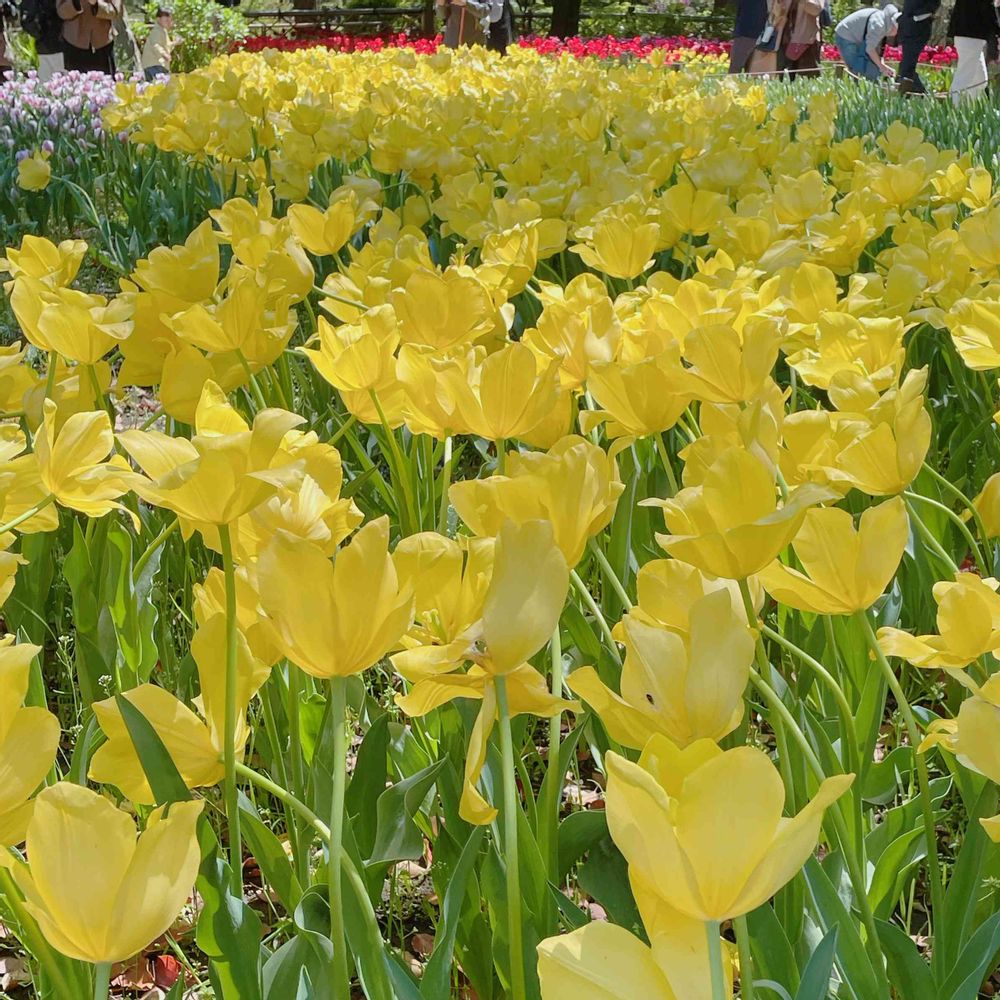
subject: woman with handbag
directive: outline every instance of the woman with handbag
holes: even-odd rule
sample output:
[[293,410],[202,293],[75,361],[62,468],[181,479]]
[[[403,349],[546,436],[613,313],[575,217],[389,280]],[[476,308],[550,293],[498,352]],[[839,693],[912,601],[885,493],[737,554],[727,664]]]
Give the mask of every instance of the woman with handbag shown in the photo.
[[782,73],[787,72],[790,79],[807,76],[814,77],[820,75],[820,66],[822,33],[821,18],[827,9],[825,0],[793,0],[788,17],[787,41],[778,56],[778,67]]
[[958,59],[950,89],[951,98],[956,105],[963,100],[978,97],[986,92],[988,84],[986,50],[988,41],[1000,32],[1000,18],[993,0],[956,0],[951,16],[949,34],[953,36]]

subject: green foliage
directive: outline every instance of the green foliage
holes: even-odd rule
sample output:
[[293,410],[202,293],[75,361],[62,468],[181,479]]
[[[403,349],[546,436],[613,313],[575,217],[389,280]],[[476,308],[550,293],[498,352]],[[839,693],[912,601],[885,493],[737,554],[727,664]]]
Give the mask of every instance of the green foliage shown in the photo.
[[147,23],[133,25],[137,40],[141,46],[148,34],[160,6],[167,6],[173,12],[173,26],[170,33],[178,42],[172,53],[171,72],[186,72],[206,64],[216,56],[228,52],[248,34],[247,21],[237,10],[222,6],[212,0],[166,0],[161,4],[151,0],[144,7]]

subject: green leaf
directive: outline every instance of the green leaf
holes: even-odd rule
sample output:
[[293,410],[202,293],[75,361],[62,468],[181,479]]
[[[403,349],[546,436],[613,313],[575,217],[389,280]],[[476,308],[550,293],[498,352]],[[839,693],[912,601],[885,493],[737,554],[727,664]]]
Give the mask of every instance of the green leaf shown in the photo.
[[264,823],[252,803],[240,791],[238,795],[242,832],[267,884],[273,889],[286,911],[293,912],[303,892],[289,858],[277,837]]
[[318,991],[317,985],[326,986],[327,966],[320,962],[315,951],[303,937],[297,936],[287,941],[266,960],[263,969],[263,993],[265,1000],[312,1000],[324,995]]
[[377,800],[386,791],[389,714],[385,713],[376,718],[369,728],[358,750],[356,763],[345,797],[345,806],[361,856],[371,855],[377,834]]
[[799,974],[793,951],[786,934],[770,903],[766,903],[747,914],[747,923],[755,965],[755,971],[758,977],[776,981],[791,989],[795,989],[799,983]]
[[591,848],[587,861],[578,869],[577,876],[580,887],[601,905],[613,922],[642,935],[642,922],[630,887],[625,859],[608,835]]
[[125,695],[116,694],[115,699],[148,782],[158,804],[169,802],[190,800],[191,794],[167,750],[156,731],[139,709],[132,704]]
[[[241,899],[236,898],[231,891],[232,877],[231,869],[222,859],[216,842],[214,852],[203,861],[197,883],[197,888],[203,900],[203,907],[196,926],[196,945],[210,958],[210,975],[216,991],[216,1000],[262,1000],[261,922],[256,913]],[[207,821],[203,819],[199,826],[208,827]]]
[[433,786],[437,775],[445,763],[441,760],[396,783],[381,794],[377,803],[377,831],[371,856],[366,861],[367,866],[400,861],[418,859],[424,854],[423,836],[413,819]]
[[840,928],[837,941],[835,962],[841,973],[845,988],[857,1000],[873,1000],[880,997],[878,981],[858,931],[854,917],[848,912],[827,875],[815,858],[810,858],[803,869],[806,884],[822,929],[827,930],[836,926]]
[[940,990],[941,1000],[974,1000],[978,997],[981,985],[988,974],[995,969],[997,956],[1000,951],[1000,913],[994,913],[973,934]]
[[463,848],[458,862],[450,872],[435,936],[435,946],[423,974],[420,993],[424,1000],[449,1000],[451,975],[455,942],[462,913],[462,905],[468,891],[468,882],[478,858],[485,827],[474,827]]
[[558,833],[559,865],[557,874],[559,883],[563,882],[570,869],[591,849],[608,835],[607,817],[605,810],[582,810],[570,814],[560,824]]
[[922,825],[896,838],[878,859],[868,889],[869,901],[876,916],[882,919],[889,919],[902,892],[909,875],[926,855],[926,840]]
[[896,925],[886,921],[876,920],[876,925],[883,952],[887,960],[889,977],[898,996],[911,1000],[938,1000],[938,995],[928,963],[924,960],[912,938]]
[[835,925],[829,929],[811,955],[802,976],[795,1000],[824,1000],[829,995],[831,978],[839,928]]

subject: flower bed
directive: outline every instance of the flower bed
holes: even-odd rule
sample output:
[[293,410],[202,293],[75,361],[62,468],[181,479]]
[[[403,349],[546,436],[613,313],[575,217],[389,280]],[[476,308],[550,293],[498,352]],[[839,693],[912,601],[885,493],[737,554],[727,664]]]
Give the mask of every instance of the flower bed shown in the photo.
[[[614,36],[563,39],[539,36],[525,36],[518,40],[518,46],[548,55],[561,55],[565,53],[578,57],[594,57],[603,59],[644,58],[654,51],[666,51],[673,59],[685,59],[692,56],[727,57],[731,46],[731,42],[696,37],[684,36],[618,38]],[[288,51],[318,47],[340,52],[375,51],[396,47],[410,48],[419,53],[433,54],[442,42],[442,35],[429,39],[412,37],[405,33],[374,37],[365,37],[320,30],[303,32],[293,38],[269,35],[260,35],[247,38],[238,48],[254,52],[269,49]],[[952,66],[957,59],[953,46],[929,46],[922,53],[920,62],[937,66]],[[841,61],[835,44],[824,44],[822,57],[828,61]],[[901,49],[889,46],[886,51],[887,60],[898,61]]]

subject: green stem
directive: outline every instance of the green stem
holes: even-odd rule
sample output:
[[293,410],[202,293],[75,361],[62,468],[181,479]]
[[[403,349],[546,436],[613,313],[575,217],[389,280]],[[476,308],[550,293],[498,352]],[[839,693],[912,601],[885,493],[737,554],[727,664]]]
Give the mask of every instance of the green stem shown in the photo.
[[975,560],[981,575],[985,577],[990,574],[984,557],[972,533],[966,524],[958,514],[950,508],[936,500],[911,491],[905,491],[904,496],[909,500],[918,500],[944,513],[956,526],[964,538]]
[[500,438],[496,440],[495,445],[497,454],[496,475],[505,475],[506,463],[506,439]]
[[238,360],[242,367],[246,376],[251,390],[259,410],[263,410],[267,408],[267,403],[264,397],[258,381],[255,377],[245,356],[241,349],[235,351]]
[[723,962],[722,945],[720,934],[720,926],[718,921],[705,921],[712,994],[712,1000],[727,1000],[725,973]]
[[921,739],[914,715],[897,677],[878,643],[876,635],[865,612],[858,612],[855,616],[862,628],[870,649],[874,655],[903,716],[915,760],[926,844],[931,891],[932,913],[939,918],[944,912],[943,905],[944,893],[935,826],[929,779],[925,757],[918,752]]
[[162,417],[163,417],[165,412],[164,408],[159,407],[139,426],[139,430],[146,431]]
[[94,970],[94,1000],[108,1000],[110,989],[110,983],[112,967],[111,963],[95,963]]
[[403,534],[410,534],[415,530],[415,526],[419,523],[417,515],[409,477],[406,473],[407,463],[400,448],[394,432],[390,427],[378,398],[377,394],[374,390],[370,390],[370,396],[377,412],[384,432],[387,438],[389,448],[396,474],[396,478],[402,493],[405,507],[406,518],[401,518]]
[[[288,699],[287,708],[289,735],[289,751],[292,780],[295,794],[301,796],[305,790],[300,716],[301,694],[300,690],[301,674],[296,666],[288,664]],[[300,878],[305,886],[309,880],[309,854],[301,846],[296,858]]]
[[[761,677],[767,682],[768,686],[772,687],[772,678],[771,665],[764,647],[760,626],[764,623],[758,621],[747,579],[743,578],[737,582],[743,602],[748,625],[755,634],[755,655]],[[795,808],[795,795],[794,780],[791,770],[791,760],[788,750],[788,738],[783,725],[781,717],[771,720],[778,752],[778,762],[790,807]]]
[[969,511],[976,525],[980,538],[984,543],[988,541],[989,534],[978,510],[966,494],[942,475],[929,464],[925,462],[922,467],[944,490],[948,492]]
[[509,958],[512,1000],[526,1000],[526,984],[523,960],[521,902],[518,839],[518,803],[511,724],[505,677],[499,675],[495,681],[497,697],[503,767],[503,802],[504,848],[506,876]]
[[[874,917],[867,894],[867,884],[855,853],[849,849],[849,838],[842,814],[838,809],[833,809],[826,812],[833,826],[848,873],[857,906],[866,931],[865,945],[870,961],[883,989],[879,996],[889,997],[889,988],[885,973],[884,962]],[[757,672],[751,668],[750,675],[752,682],[772,712],[780,717],[787,730],[798,745],[803,756],[818,781],[822,782],[826,776],[821,764],[808,740],[776,692]]]
[[[560,761],[561,725],[562,716],[561,712],[549,718],[548,779],[548,800],[544,805],[545,821],[540,824],[541,841],[540,848],[553,880],[558,868],[558,833],[564,775],[560,773],[561,767]],[[557,698],[563,697],[563,681],[564,673],[560,632],[557,624],[554,630],[550,645],[551,671],[551,692]]]
[[133,568],[133,579],[138,579],[143,569],[151,558],[173,532],[179,528],[179,519],[175,517],[172,522],[165,527],[150,543],[136,562]]
[[54,502],[56,498],[54,494],[50,494],[35,505],[11,520],[0,526],[0,535],[12,530],[21,524],[33,517],[50,504]]
[[927,548],[937,556],[953,575],[959,572],[957,566],[927,527],[916,512],[912,504],[907,499],[905,503],[911,519]]
[[444,460],[442,476],[443,477],[438,522],[438,533],[443,534],[447,533],[449,502],[449,491],[452,477],[453,453],[453,440],[450,435],[445,438],[444,449]]
[[571,579],[585,605],[597,622],[611,654],[619,668],[622,666],[622,660],[610,627],[597,603],[575,569],[570,572]]
[[740,973],[740,990],[741,1000],[754,1000],[755,994],[753,975],[753,967],[749,933],[745,914],[733,919],[733,925],[736,936],[739,959]]
[[347,677],[331,677],[330,682],[330,707],[333,723],[333,784],[331,800],[328,877],[331,936],[333,951],[332,973],[333,977],[333,997],[337,1000],[350,1000],[350,982],[346,948],[346,938],[342,889],[342,875],[344,808],[346,788],[346,758],[347,754],[346,707]]
[[[853,711],[841,686],[825,667],[809,654],[775,630],[762,623],[761,627],[764,634],[797,657],[803,664],[811,669],[828,687],[837,703],[843,729],[843,738],[849,751],[845,755],[845,769],[861,777],[861,753]],[[855,827],[855,846],[862,851],[864,850],[862,805],[860,788],[851,789],[851,799],[854,804],[851,817]]]
[[667,478],[671,496],[675,496],[679,491],[679,486],[674,472],[664,443],[662,434],[653,434],[652,436],[663,468]]
[[58,355],[53,352],[49,354],[47,372],[44,400],[51,399],[55,385],[58,365]]
[[330,846],[331,834],[330,828],[303,802],[295,796],[287,789],[271,780],[266,776],[241,762],[237,762],[236,771],[241,776],[270,794],[280,802],[290,808],[301,817],[316,831],[324,845]]
[[621,602],[625,610],[631,609],[632,601],[606,556],[594,538],[589,538],[588,547],[598,563],[609,583]]
[[229,832],[229,850],[233,890],[238,899],[242,897],[242,845],[236,774],[236,743],[238,671],[237,652],[238,627],[235,564],[233,558],[229,524],[219,525],[219,533],[222,551],[225,581],[226,607],[226,660],[224,738],[224,796]]

